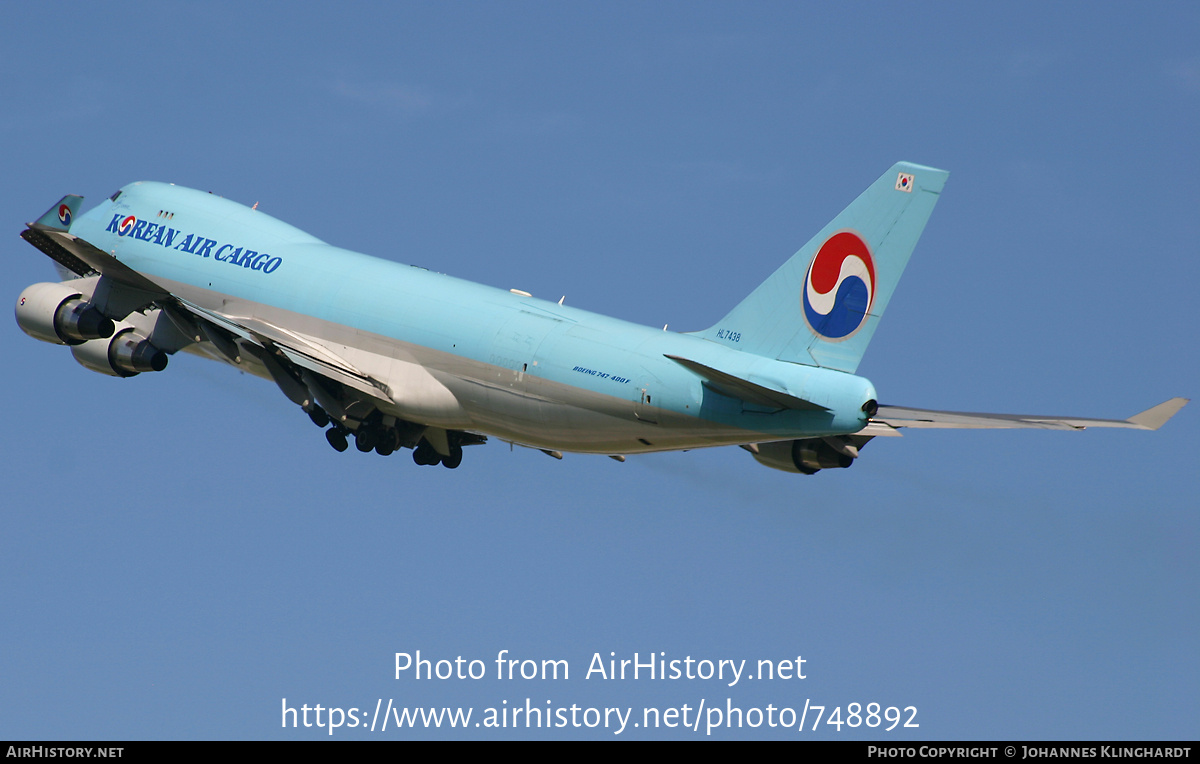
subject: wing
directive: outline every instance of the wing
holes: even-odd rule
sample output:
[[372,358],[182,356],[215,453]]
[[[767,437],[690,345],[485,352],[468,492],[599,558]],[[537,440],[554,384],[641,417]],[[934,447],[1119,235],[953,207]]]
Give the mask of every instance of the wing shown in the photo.
[[[167,310],[170,318],[193,336],[198,332],[228,355],[237,351],[228,341],[227,335],[233,335],[269,352],[279,351],[286,359],[299,366],[385,401],[391,400],[386,385],[364,373],[320,343],[278,326],[257,319],[223,315],[203,308],[175,295],[149,278],[125,265],[110,254],[63,230],[57,230],[46,222],[57,208],[65,205],[72,197],[67,197],[36,223],[30,223],[21,236],[59,263],[80,276],[101,275],[101,281],[92,300],[110,317],[122,318],[130,312],[155,304]],[[187,326],[189,313],[195,326]]]
[[[79,197],[66,197],[20,235],[67,270],[83,278],[98,278],[88,302],[105,316],[116,321],[135,320],[131,313],[166,316],[165,321],[136,319],[142,324],[151,324],[149,343],[169,354],[206,341],[204,352],[211,355],[210,347],[236,366],[252,360],[251,370],[261,368],[293,402],[300,406],[320,427],[335,422],[327,436],[336,450],[346,450],[346,434],[354,432],[359,449],[391,453],[399,446],[421,448],[421,463],[456,467],[461,459],[461,446],[486,443],[486,437],[477,433],[445,429],[401,419],[394,411],[399,398],[380,377],[355,365],[326,342],[254,316],[241,316],[196,304],[66,230],[79,202]],[[454,396],[432,377],[417,376],[401,384],[415,383],[430,405],[441,405]],[[413,404],[413,389],[399,391],[406,404]],[[159,331],[164,323],[171,329]]]
[[305,370],[384,402],[391,402],[390,392],[384,383],[363,372],[322,344],[281,327],[255,318],[224,315],[198,306],[180,297],[86,241],[47,223],[55,209],[69,201],[65,199],[37,222],[29,224],[21,236],[59,263],[80,276],[101,276],[91,301],[107,315],[118,319],[151,306],[160,307],[184,334],[196,341],[207,339],[231,361],[238,363],[241,350],[245,347],[265,366],[281,387],[296,389],[277,374],[283,366],[290,367],[287,376],[302,382]]
[[[319,342],[279,326],[255,318],[228,316],[202,308],[182,298],[172,297],[175,302],[195,318],[210,325],[214,325],[269,353],[277,351],[295,366],[323,376],[385,402],[392,401],[387,385],[360,370]],[[211,339],[221,336],[202,323],[200,328]],[[219,339],[213,343],[221,346]]]
[[1186,404],[1189,399],[1176,397],[1123,420],[1051,416],[953,412],[890,406],[881,406],[868,427],[862,434],[885,434],[881,432],[867,432],[872,429],[926,428],[996,429],[1027,428],[1069,430],[1081,430],[1091,427],[1100,427],[1157,430]]

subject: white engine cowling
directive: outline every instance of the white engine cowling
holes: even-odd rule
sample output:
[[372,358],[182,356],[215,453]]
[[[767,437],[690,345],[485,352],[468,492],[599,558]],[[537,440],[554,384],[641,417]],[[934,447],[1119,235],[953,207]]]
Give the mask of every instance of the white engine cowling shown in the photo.
[[122,322],[111,339],[96,339],[72,346],[71,350],[77,362],[93,371],[119,377],[130,377],[142,372],[161,371],[167,367],[168,355],[152,344],[133,327]]
[[812,474],[822,469],[837,468],[847,468],[852,465],[855,457],[850,454],[857,452],[852,446],[842,445],[840,451],[823,438],[810,438],[797,440],[755,444],[751,452],[758,462],[771,468],[794,473]]
[[83,298],[82,294],[67,284],[43,282],[29,286],[20,295],[15,310],[17,323],[24,332],[38,340],[55,344],[79,345],[90,340],[111,337],[116,329],[114,323]]

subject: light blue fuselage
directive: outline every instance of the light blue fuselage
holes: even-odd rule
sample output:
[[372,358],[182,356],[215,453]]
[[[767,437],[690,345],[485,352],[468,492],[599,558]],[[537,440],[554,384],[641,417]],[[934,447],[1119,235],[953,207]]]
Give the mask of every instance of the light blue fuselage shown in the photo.
[[[381,406],[385,413],[432,427],[475,431],[546,449],[618,454],[856,433],[868,423],[862,405],[877,396],[870,382],[852,374],[740,352],[738,327],[730,327],[725,341],[659,330],[334,247],[265,214],[213,195],[166,184],[146,182],[125,187],[115,201],[107,201],[76,219],[70,231],[197,306],[227,315],[258,319],[309,337],[387,384],[392,403]],[[666,356],[676,356],[812,403],[826,410],[802,410],[750,403],[715,391],[701,375]]]

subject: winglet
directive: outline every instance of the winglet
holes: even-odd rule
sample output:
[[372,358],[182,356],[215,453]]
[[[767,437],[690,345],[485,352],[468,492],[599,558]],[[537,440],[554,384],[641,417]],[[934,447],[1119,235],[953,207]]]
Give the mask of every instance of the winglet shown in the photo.
[[35,222],[30,227],[46,230],[68,231],[78,212],[84,197],[76,195],[66,195]]
[[1142,428],[1150,430],[1157,430],[1189,402],[1188,398],[1176,397],[1162,403],[1133,416],[1128,419],[1130,423]]

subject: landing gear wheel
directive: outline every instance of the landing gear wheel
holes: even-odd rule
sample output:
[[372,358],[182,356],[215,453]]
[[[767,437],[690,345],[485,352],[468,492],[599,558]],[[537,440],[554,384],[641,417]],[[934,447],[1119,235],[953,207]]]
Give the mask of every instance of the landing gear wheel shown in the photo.
[[432,466],[437,464],[441,461],[441,457],[433,447],[427,441],[422,440],[418,446],[414,449],[413,455],[413,459],[416,464],[423,466]]
[[456,445],[452,445],[450,449],[451,453],[447,456],[442,456],[441,461],[443,466],[449,469],[455,469],[462,463],[463,454],[461,446]]
[[401,437],[399,432],[394,428],[387,428],[383,433],[375,449],[377,453],[383,456],[388,456],[400,449],[401,441]]
[[356,447],[360,452],[367,453],[374,449],[378,441],[377,435],[372,429],[363,427],[356,431],[355,435]]
[[330,419],[325,411],[319,407],[315,406],[307,412],[312,422],[319,428],[324,428],[330,423]]
[[326,438],[330,445],[338,452],[343,452],[347,450],[348,446],[348,442],[344,432],[336,428],[332,428],[326,431]]

